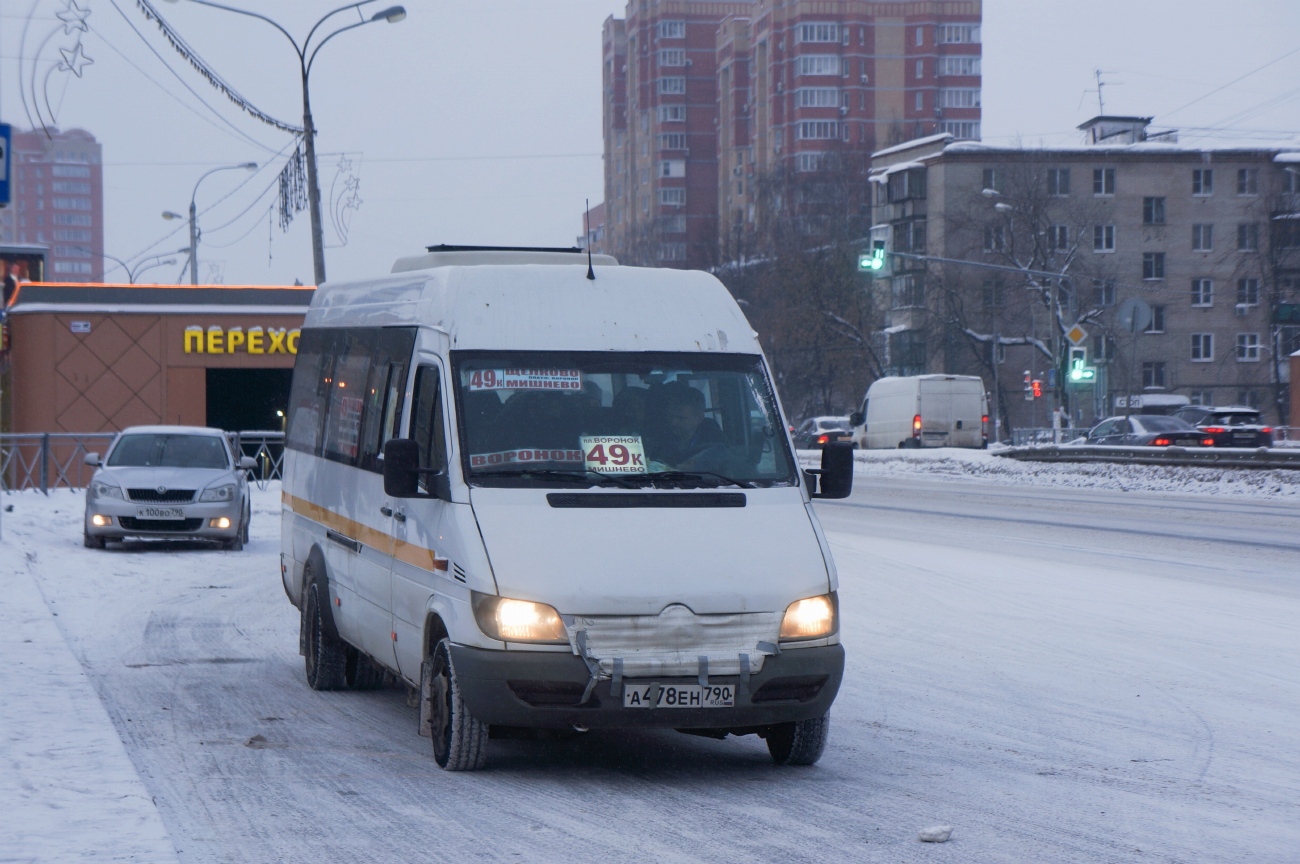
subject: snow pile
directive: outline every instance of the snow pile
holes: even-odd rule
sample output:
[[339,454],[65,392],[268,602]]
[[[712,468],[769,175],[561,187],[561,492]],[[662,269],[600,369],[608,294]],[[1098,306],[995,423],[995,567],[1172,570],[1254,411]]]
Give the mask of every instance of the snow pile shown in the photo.
[[[1066,487],[1111,490],[1300,499],[1300,471],[1207,467],[1154,466],[1124,464],[1023,462],[999,456],[993,451],[936,448],[921,450],[872,450],[855,452],[856,477],[863,480],[878,478],[958,480],[1013,486]],[[803,467],[816,467],[820,459],[820,451],[800,451]]]

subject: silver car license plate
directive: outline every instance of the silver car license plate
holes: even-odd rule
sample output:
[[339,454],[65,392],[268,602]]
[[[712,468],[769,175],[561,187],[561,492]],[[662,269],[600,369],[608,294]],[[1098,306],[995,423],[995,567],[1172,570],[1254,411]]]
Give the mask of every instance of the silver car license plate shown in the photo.
[[184,520],[184,512],[182,508],[148,507],[137,509],[137,518],[152,520]]
[[624,686],[623,703],[625,708],[721,708],[734,707],[735,688],[731,685],[718,685],[630,684]]

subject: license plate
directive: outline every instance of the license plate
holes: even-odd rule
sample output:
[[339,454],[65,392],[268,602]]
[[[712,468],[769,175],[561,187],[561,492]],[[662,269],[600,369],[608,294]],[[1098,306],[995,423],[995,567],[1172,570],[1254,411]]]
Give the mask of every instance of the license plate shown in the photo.
[[1176,443],[1180,446],[1194,446],[1199,444],[1200,439],[1184,438],[1186,439],[1177,439]]
[[735,688],[731,685],[704,685],[639,684],[624,686],[623,703],[625,708],[721,708],[734,707]]
[[184,520],[184,512],[182,508],[147,507],[148,508],[138,508],[137,514],[137,518],[153,520]]

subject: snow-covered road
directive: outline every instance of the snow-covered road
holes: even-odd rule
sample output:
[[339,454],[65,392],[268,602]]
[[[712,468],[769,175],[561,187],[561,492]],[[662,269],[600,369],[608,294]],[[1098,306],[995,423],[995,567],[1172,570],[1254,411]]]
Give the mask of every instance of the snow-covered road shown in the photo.
[[[861,477],[852,500],[818,505],[838,560],[848,665],[825,758],[812,769],[776,769],[756,738],[710,741],[669,732],[592,733],[568,742],[493,742],[488,771],[461,776],[438,771],[401,691],[314,693],[303,682],[295,613],[278,582],[278,488],[258,495],[250,548],[241,554],[185,547],[82,550],[79,495],[11,496],[0,553],[0,580],[33,579],[112,721],[183,862],[491,861],[669,861],[1295,862],[1300,844],[1300,635],[1300,507],[1293,498],[1180,496],[903,477]],[[918,844],[917,830],[939,822],[955,826],[949,844]],[[30,848],[8,849],[0,826],[0,861],[39,860]]]

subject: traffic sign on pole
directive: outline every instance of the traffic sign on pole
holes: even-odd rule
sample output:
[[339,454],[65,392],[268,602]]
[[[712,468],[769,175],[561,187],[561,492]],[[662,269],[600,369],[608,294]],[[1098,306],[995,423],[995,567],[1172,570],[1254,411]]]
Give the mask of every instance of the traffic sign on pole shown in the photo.
[[8,124],[0,123],[0,207],[8,206],[11,200],[10,178],[11,174],[11,151],[12,127]]

